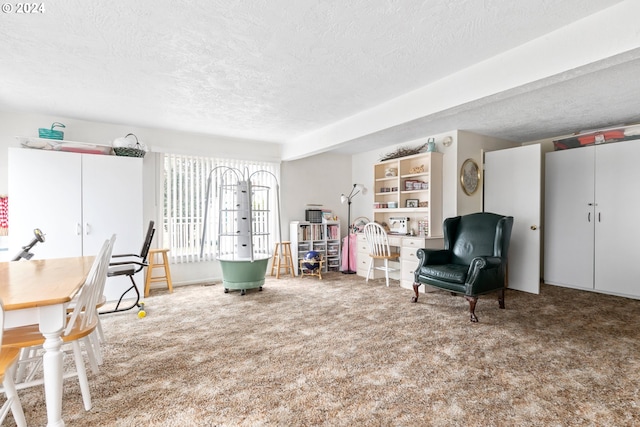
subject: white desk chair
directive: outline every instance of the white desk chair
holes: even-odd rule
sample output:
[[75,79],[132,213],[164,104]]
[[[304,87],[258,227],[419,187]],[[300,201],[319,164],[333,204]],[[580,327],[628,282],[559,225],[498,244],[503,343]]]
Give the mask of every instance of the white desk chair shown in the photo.
[[[381,270],[385,272],[386,284],[388,288],[389,284],[389,272],[398,270],[389,266],[389,260],[398,259],[400,255],[399,253],[391,252],[388,239],[387,233],[382,226],[374,222],[370,222],[364,226],[364,233],[368,244],[370,260],[366,281],[368,282],[370,276],[373,269]],[[376,260],[383,260],[383,266],[376,266]]]

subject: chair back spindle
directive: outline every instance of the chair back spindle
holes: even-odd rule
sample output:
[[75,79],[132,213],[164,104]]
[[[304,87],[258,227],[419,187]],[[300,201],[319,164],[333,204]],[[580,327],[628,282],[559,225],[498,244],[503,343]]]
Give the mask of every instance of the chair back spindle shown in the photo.
[[63,335],[67,335],[72,331],[76,322],[80,322],[80,327],[84,329],[97,320],[98,313],[96,309],[97,304],[103,293],[107,275],[107,271],[116,236],[115,234],[109,239],[104,242],[93,263],[89,273],[83,285],[80,290],[76,303],[68,321]]
[[[389,286],[389,271],[395,271],[396,269],[389,266],[389,260],[397,259],[400,255],[397,253],[393,253],[391,250],[386,230],[379,224],[374,222],[370,222],[364,226],[364,233],[368,244],[370,259],[369,268],[367,274],[367,282],[373,269],[381,270],[385,272],[386,285]],[[382,260],[384,264],[381,266],[375,266],[375,260]]]

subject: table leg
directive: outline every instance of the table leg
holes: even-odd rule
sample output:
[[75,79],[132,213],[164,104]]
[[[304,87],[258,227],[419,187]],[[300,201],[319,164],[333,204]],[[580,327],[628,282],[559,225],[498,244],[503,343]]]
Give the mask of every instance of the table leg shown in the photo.
[[65,426],[61,416],[62,402],[62,379],[63,359],[63,354],[61,351],[62,340],[60,334],[50,333],[44,334],[46,339],[43,345],[45,352],[43,357],[44,382],[48,422],[47,426]]
[[63,355],[61,348],[63,341],[61,337],[65,323],[65,318],[64,314],[65,308],[63,304],[58,306],[49,306],[40,308],[40,330],[45,338],[43,346],[44,350],[43,361],[44,382],[46,405],[47,411],[48,427],[63,427],[65,424],[62,418],[63,369]]

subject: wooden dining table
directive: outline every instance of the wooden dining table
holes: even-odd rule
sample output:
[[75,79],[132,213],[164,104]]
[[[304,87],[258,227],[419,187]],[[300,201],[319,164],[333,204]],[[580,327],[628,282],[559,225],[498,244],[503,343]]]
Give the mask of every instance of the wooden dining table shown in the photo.
[[69,303],[80,289],[87,277],[92,265],[94,256],[6,262],[0,262],[0,298],[4,304],[5,314],[5,328],[36,324],[45,338],[43,359],[44,381],[48,426],[65,426],[62,415],[63,369],[62,336],[66,323],[66,310]]

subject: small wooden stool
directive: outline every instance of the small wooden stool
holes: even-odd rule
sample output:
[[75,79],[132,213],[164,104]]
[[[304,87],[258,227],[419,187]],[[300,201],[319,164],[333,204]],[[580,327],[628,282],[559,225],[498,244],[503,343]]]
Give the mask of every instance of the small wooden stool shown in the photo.
[[291,246],[290,241],[283,241],[285,242],[276,243],[275,246],[272,263],[271,276],[275,275],[278,279],[280,276],[281,269],[284,268],[284,274],[290,273],[295,278],[295,272],[292,259]]
[[[324,261],[324,259],[317,260],[311,260],[299,259],[299,266],[300,276],[302,277],[306,274],[310,276],[317,276],[322,281],[322,272]],[[318,264],[317,268],[313,269],[309,269],[305,267],[305,264],[314,264],[312,265]]]
[[[151,282],[166,282],[170,293],[172,293],[173,289],[168,259],[168,255],[169,249],[150,249],[148,260],[149,264],[147,268],[144,292],[144,296],[148,298]],[[153,268],[164,268],[164,275],[160,276],[153,276]],[[162,262],[156,262],[157,254],[162,254]]]

